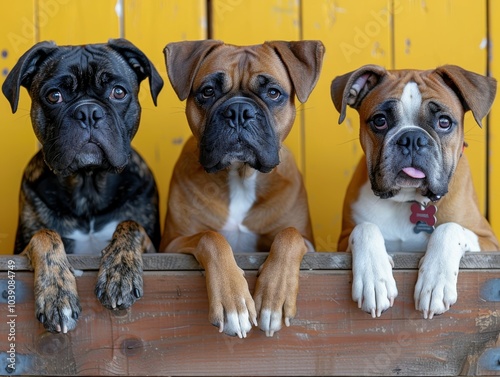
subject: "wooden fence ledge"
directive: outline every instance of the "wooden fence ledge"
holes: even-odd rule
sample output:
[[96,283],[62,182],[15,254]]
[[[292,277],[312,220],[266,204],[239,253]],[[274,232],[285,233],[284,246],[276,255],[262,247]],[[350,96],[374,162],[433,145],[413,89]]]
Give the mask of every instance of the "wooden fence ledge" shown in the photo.
[[[190,255],[170,253],[160,253],[156,254],[147,254],[143,255],[144,271],[180,271],[203,270],[197,261]],[[318,252],[306,254],[301,262],[301,270],[351,270],[351,253],[339,252]],[[463,257],[460,265],[460,269],[500,269],[500,252],[483,252],[481,253],[468,253]],[[267,257],[268,253],[236,253],[235,258],[239,266],[245,270],[257,270]],[[394,270],[409,269],[417,269],[422,253],[408,253],[402,252],[391,254],[394,262]],[[100,256],[80,255],[69,255],[68,258],[73,268],[86,271],[99,270]],[[9,267],[9,260],[14,261],[17,271],[30,271],[30,266],[26,257],[17,255],[0,256],[0,271],[7,271]]]
[[[79,272],[77,281],[82,311],[76,329],[66,334],[48,334],[35,318],[33,299],[33,275],[24,256],[0,256],[0,375],[296,375],[500,375],[500,253],[470,253],[463,258],[458,279],[458,301],[449,311],[426,321],[414,306],[413,292],[418,273],[417,268],[422,253],[397,253],[393,255],[395,264],[394,273],[399,293],[394,306],[375,319],[360,310],[351,299],[351,256],[346,253],[312,253],[305,256],[301,268],[297,313],[290,326],[282,329],[269,339],[255,326],[245,339],[233,338],[219,333],[208,321],[208,306],[204,274],[197,262],[190,256],[178,254],[144,254],[144,296],[129,309],[111,311],[102,307],[93,293],[100,257],[88,256],[68,256],[72,265]],[[244,269],[251,293],[254,289],[258,268],[268,254],[236,254],[237,263]],[[8,288],[14,288],[15,303],[9,300]],[[13,360],[15,369],[9,369],[9,362]],[[9,273],[11,265],[15,274]]]

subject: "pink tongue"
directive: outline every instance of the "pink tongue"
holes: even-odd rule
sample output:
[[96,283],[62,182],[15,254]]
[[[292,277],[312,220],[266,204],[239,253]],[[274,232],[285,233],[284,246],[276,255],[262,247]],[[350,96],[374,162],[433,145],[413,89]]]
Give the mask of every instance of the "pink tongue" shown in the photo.
[[413,178],[425,178],[425,174],[421,171],[412,167],[408,167],[402,169],[404,173]]

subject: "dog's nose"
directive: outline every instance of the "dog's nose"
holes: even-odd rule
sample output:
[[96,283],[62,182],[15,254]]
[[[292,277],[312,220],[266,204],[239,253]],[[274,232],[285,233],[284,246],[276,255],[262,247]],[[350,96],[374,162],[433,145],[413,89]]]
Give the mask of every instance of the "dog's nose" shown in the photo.
[[409,131],[401,135],[397,141],[397,144],[402,147],[402,151],[403,155],[407,155],[413,152],[415,152],[427,147],[429,143],[427,136],[421,132]]
[[97,128],[99,120],[104,117],[104,113],[103,109],[99,106],[95,104],[81,104],[75,108],[73,115],[74,119],[78,120],[82,128]]
[[227,107],[223,113],[223,116],[228,120],[230,127],[234,128],[238,130],[241,127],[245,128],[251,120],[255,119],[256,114],[254,109],[252,105],[242,102],[234,102]]

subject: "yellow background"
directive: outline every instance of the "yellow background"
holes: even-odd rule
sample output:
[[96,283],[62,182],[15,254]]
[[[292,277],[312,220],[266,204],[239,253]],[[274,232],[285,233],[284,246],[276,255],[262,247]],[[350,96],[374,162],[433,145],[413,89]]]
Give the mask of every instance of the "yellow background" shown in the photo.
[[[329,89],[331,80],[336,76],[356,69],[363,64],[378,64],[390,68],[413,68],[426,69],[449,63],[480,73],[500,77],[500,62],[496,57],[500,43],[500,5],[498,1],[442,0],[415,1],[411,0],[121,0],[34,0],[15,2],[0,14],[0,72],[2,80],[21,55],[37,41],[52,40],[59,44],[103,43],[110,38],[125,37],[146,53],[165,80],[165,86],[158,99],[158,107],[153,106],[146,81],[141,88],[142,119],[141,126],[133,143],[153,169],[160,190],[162,221],[165,213],[168,185],[173,166],[184,142],[190,134],[184,115],[184,104],[178,100],[168,82],[162,51],[166,44],[173,41],[212,38],[235,44],[256,44],[268,40],[320,39],[326,45],[326,52],[322,74],[316,88],[305,105],[299,103],[296,124],[286,143],[293,151],[305,177],[317,246],[321,251],[334,251],[340,229],[342,199],[350,176],[361,154],[358,140],[358,121],[356,112],[350,109],[343,124],[338,126],[338,114],[331,103]],[[17,113],[12,115],[7,100],[0,97],[0,254],[12,253],[17,221],[17,200],[22,171],[38,147],[29,118],[30,101],[23,88]],[[500,234],[500,162],[499,126],[489,126],[500,123],[500,99],[495,103],[489,121],[480,129],[469,114],[466,118],[466,141],[470,144],[466,152],[471,161],[475,185],[483,212],[488,215],[496,233]],[[488,50],[488,35],[492,47]]]

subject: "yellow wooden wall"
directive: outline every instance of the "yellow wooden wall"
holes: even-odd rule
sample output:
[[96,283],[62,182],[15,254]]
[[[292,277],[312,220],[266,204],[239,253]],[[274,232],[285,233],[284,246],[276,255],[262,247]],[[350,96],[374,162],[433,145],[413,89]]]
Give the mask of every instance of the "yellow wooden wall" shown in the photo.
[[[235,44],[255,44],[267,40],[320,39],[327,46],[324,67],[318,85],[306,104],[298,104],[298,114],[295,127],[285,143],[294,153],[304,174],[308,191],[317,246],[321,251],[335,251],[340,227],[342,201],[349,178],[361,154],[358,139],[358,115],[350,109],[344,124],[337,125],[338,114],[330,101],[329,86],[334,77],[369,63],[379,64],[389,68],[429,68],[448,63],[457,64],[479,73],[487,74],[487,34],[494,45],[500,45],[500,4],[494,1],[442,0],[415,1],[410,0],[103,0],[34,0],[17,2],[0,14],[0,72],[2,79],[21,54],[37,41],[52,40],[59,44],[76,44],[104,42],[108,39],[123,36],[132,41],[149,56],[166,82],[155,108],[145,82],[141,90],[143,113],[141,126],[133,144],[148,162],[155,173],[161,196],[162,221],[165,212],[168,184],[174,163],[189,132],[184,116],[184,103],[179,102],[168,82],[161,49],[169,42],[190,39],[204,39],[211,33],[211,37]],[[0,253],[9,254],[12,250],[17,220],[17,199],[22,170],[37,148],[29,118],[29,99],[23,89],[18,112],[12,115],[7,100],[0,97]],[[498,131],[487,124],[480,130],[469,115],[466,119],[466,137],[469,147],[466,152],[472,163],[475,184],[483,212],[488,212],[496,232],[500,235],[500,197],[500,170],[499,162],[500,138]],[[494,57],[499,48],[492,48],[490,62],[492,75],[500,78],[500,61]],[[491,118],[492,124],[500,123],[500,100],[495,103]],[[487,132],[491,138],[488,146]]]

